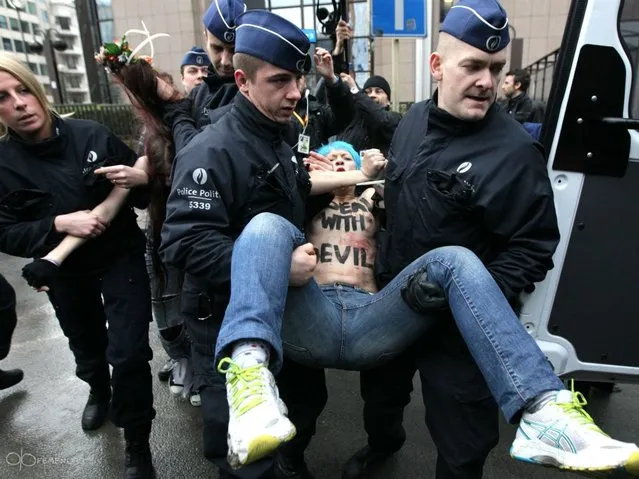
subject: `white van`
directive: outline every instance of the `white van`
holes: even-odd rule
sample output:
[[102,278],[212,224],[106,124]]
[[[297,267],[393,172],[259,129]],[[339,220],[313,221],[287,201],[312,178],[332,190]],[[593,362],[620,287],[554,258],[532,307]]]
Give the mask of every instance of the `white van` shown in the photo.
[[553,186],[562,240],[555,255],[555,267],[525,300],[521,321],[546,354],[558,375],[599,382],[639,382],[639,213],[639,131],[639,89],[639,0],[573,0],[558,59],[542,132],[542,141],[546,147],[549,175]]

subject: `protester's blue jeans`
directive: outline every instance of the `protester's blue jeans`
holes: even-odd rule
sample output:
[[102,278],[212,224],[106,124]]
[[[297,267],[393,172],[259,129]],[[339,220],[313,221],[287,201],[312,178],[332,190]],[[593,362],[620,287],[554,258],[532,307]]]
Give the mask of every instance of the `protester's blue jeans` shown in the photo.
[[217,342],[217,361],[230,354],[231,345],[238,340],[257,339],[272,345],[270,367],[275,373],[280,369],[284,351],[295,360],[311,366],[356,370],[374,367],[400,353],[423,334],[435,320],[412,310],[402,299],[401,289],[415,272],[426,269],[429,280],[441,286],[445,292],[454,320],[507,420],[513,419],[527,403],[543,392],[565,388],[533,339],[525,330],[490,274],[476,255],[463,247],[444,247],[433,250],[413,262],[376,295],[344,285],[318,286],[313,280],[301,287],[288,287],[292,251],[305,242],[304,234],[282,217],[265,212],[253,218],[236,241],[233,249],[231,273],[231,296]]

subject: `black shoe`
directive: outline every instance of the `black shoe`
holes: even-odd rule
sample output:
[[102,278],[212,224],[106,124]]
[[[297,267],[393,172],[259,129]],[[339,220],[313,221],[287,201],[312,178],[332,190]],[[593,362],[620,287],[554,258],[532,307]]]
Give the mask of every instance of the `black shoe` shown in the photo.
[[177,364],[176,360],[169,358],[158,372],[157,374],[160,381],[164,382],[168,381],[171,375],[172,371]]
[[92,392],[89,395],[88,400],[83,412],[81,421],[82,429],[88,431],[95,430],[102,426],[108,415],[110,404],[110,397],[102,395],[98,395]]
[[366,477],[374,468],[382,463],[393,455],[395,453],[385,450],[376,450],[366,446],[351,457],[344,465],[342,473],[342,479],[357,479]]
[[23,380],[24,374],[21,369],[15,369],[13,370],[5,370],[7,371],[0,370],[0,390],[6,389],[11,387],[17,384]]
[[277,450],[274,459],[274,475],[275,479],[315,479],[315,477],[309,470],[303,458],[305,457],[296,455],[294,456],[286,454],[283,450]]
[[125,451],[125,464],[124,479],[156,479],[156,473],[152,461],[152,457],[148,441],[145,442],[127,441]]

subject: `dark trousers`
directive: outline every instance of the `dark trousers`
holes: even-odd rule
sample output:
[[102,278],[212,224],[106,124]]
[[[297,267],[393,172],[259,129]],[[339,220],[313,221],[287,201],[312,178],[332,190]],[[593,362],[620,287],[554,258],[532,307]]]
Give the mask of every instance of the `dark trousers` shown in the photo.
[[[215,346],[221,323],[219,319],[223,313],[211,311],[206,295],[195,292],[189,292],[190,285],[188,279],[183,294],[183,313],[186,319],[187,330],[191,340],[195,387],[200,393],[202,404],[203,424],[203,447],[205,457],[231,476],[244,479],[254,479],[272,477],[272,458],[266,458],[251,464],[238,470],[231,469],[226,460],[227,448],[227,433],[229,413],[224,376],[217,372],[215,361]],[[327,397],[323,370],[313,369],[285,360],[281,371],[276,378],[280,394],[289,409],[289,417],[296,427],[297,433],[294,439],[279,448],[284,453],[302,457],[315,431],[316,422],[326,403]]]
[[[108,396],[112,386],[111,419],[116,426],[130,428],[150,423],[155,416],[153,407],[152,378],[149,362],[152,358],[152,351],[149,345],[149,324],[152,319],[149,282],[145,266],[143,251],[119,258],[100,274],[71,275],[60,275],[52,282],[49,297],[76,361],[76,375],[90,385],[92,392],[102,396]],[[109,374],[109,364],[113,367],[112,379]]]
[[474,479],[482,477],[484,463],[489,453],[497,444],[499,439],[498,420],[498,408],[490,393],[482,375],[453,323],[447,322],[432,330],[409,351],[383,367],[363,372],[361,376],[362,396],[365,402],[364,423],[369,436],[369,444],[373,447],[379,446],[395,452],[401,446],[406,438],[402,424],[404,407],[409,401],[415,367],[419,369],[426,415],[426,423],[438,451],[436,470],[436,479]]
[[13,288],[4,277],[0,273],[0,360],[6,358],[10,349],[12,335],[17,323],[16,306],[16,296]]

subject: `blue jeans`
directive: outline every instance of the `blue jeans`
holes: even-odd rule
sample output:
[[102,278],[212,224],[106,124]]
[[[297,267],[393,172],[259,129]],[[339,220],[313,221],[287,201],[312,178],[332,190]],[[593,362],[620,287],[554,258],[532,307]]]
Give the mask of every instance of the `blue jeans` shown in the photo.
[[425,332],[434,320],[412,310],[402,299],[401,290],[413,274],[425,268],[429,279],[445,291],[455,322],[487,382],[492,394],[508,421],[516,416],[523,407],[542,392],[564,388],[533,339],[525,330],[490,274],[476,255],[463,247],[446,247],[432,250],[409,265],[376,295],[341,285],[320,287],[313,281],[302,287],[288,287],[292,250],[305,242],[304,235],[288,221],[276,215],[265,213],[253,218],[236,241],[233,249],[231,277],[231,297],[217,342],[217,360],[229,354],[231,345],[238,340],[259,339],[272,345],[270,366],[275,373],[280,369],[284,350],[295,360],[318,367],[353,369],[369,368],[387,361],[404,350]]
[[145,256],[146,266],[151,288],[152,310],[163,348],[169,357],[176,360],[190,357],[190,344],[184,327],[175,339],[167,339],[163,336],[163,332],[183,325],[184,321],[181,311],[181,304],[183,275],[180,270],[170,266],[162,265],[164,276],[163,285],[154,267],[151,242],[147,241]]

